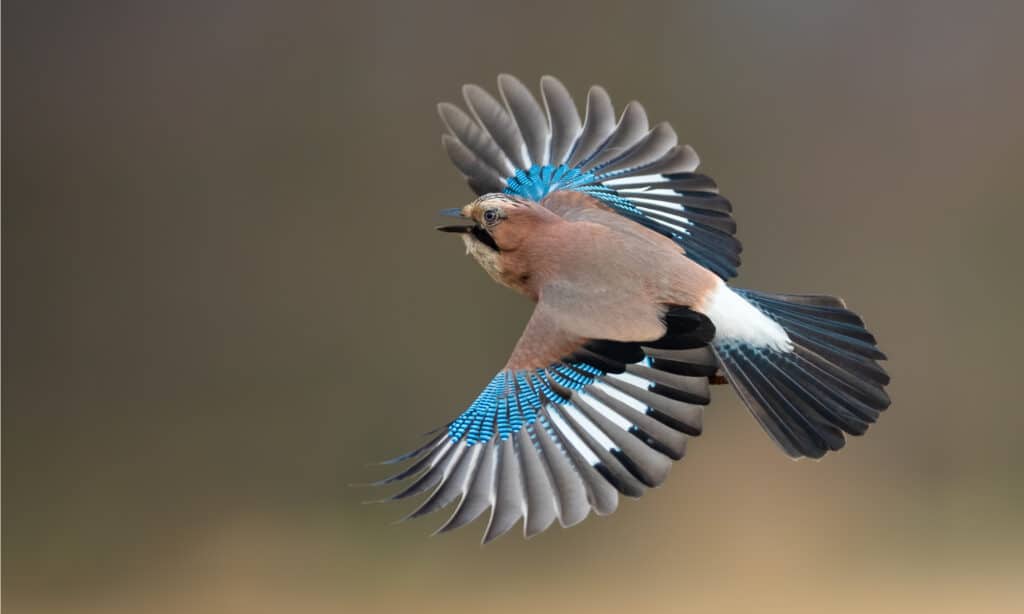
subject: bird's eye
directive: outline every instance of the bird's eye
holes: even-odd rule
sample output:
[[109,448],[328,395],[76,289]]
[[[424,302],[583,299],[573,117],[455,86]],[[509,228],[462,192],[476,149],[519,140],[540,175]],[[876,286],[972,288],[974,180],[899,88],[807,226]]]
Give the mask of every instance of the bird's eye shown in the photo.
[[499,211],[496,209],[486,209],[483,214],[483,220],[486,225],[491,226],[495,225],[500,221],[501,217]]

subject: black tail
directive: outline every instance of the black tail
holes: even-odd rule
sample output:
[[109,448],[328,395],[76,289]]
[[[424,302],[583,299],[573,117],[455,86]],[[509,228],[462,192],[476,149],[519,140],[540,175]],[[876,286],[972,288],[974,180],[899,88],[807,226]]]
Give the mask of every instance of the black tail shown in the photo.
[[789,456],[819,458],[829,451],[841,449],[845,442],[844,433],[861,436],[891,402],[884,389],[890,379],[877,361],[887,358],[877,347],[873,335],[866,330],[860,317],[848,310],[841,299],[825,296],[771,294],[735,289],[742,297],[780,325],[787,333],[793,346],[789,352],[732,341],[715,342],[713,346],[727,377],[761,425]]

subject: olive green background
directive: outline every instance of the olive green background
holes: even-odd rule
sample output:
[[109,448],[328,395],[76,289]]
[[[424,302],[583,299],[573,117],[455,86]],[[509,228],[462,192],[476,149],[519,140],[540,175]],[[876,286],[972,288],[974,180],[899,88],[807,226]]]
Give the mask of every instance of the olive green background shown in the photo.
[[[1023,295],[1020,255],[1024,153],[1023,5],[1015,2],[634,2],[286,3],[217,0],[206,2],[4,2],[3,28],[3,595],[5,612],[358,612],[375,611],[998,612],[1024,603],[1024,409],[1020,394]],[[392,525],[411,505],[362,505],[383,493],[348,486],[386,473],[366,463],[402,452],[464,407],[503,363],[530,311],[527,302],[492,283],[452,238],[432,231],[438,209],[467,203],[471,194],[440,148],[435,102],[458,99],[462,82],[493,86],[497,72],[512,72],[534,87],[542,73],[558,75],[580,100],[590,83],[604,84],[619,107],[635,96],[655,121],[669,120],[734,202],[746,259],[737,285],[767,290],[840,293],[864,316],[890,357],[892,408],[869,433],[821,462],[790,462],[763,435],[729,389],[719,388],[700,437],[664,487],[568,531],[556,528],[528,542],[513,533],[482,549],[481,523],[444,537],[427,537],[445,516]]]

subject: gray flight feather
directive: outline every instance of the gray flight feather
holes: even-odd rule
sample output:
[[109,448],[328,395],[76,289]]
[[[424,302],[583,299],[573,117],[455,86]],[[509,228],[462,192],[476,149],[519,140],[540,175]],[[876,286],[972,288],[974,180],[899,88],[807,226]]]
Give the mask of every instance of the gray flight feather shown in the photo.
[[600,460],[600,463],[608,473],[603,475],[606,480],[610,480],[613,486],[622,494],[633,498],[641,497],[645,491],[645,487],[621,461],[613,455],[611,450],[603,446],[591,435],[591,431],[583,426],[584,420],[590,427],[595,428],[593,424],[581,413],[574,416],[572,412],[565,411],[563,407],[562,415],[565,420],[578,436]]
[[484,89],[476,85],[468,84],[463,87],[463,94],[468,107],[478,121],[510,159],[513,165],[518,168],[529,168],[527,157],[526,145],[520,132],[515,122],[503,105]]
[[695,210],[714,213],[728,213],[732,211],[731,203],[727,199],[716,194],[706,193],[695,193],[689,192],[685,194],[675,194],[671,195],[661,194],[650,197],[666,203],[681,204],[688,210]]
[[539,426],[534,430],[543,458],[550,474],[556,500],[558,517],[561,526],[566,527],[573,526],[586,518],[590,510],[587,494],[587,488],[581,476],[561,444],[556,442],[545,428]]
[[413,495],[421,493],[438,485],[442,478],[453,456],[452,452],[455,447],[455,443],[449,442],[441,448],[441,452],[431,465],[430,468],[404,490],[392,496],[390,499],[395,500],[401,499]]
[[524,527],[524,535],[529,538],[547,529],[557,517],[555,499],[551,483],[537,449],[524,426],[515,435],[517,451],[520,465],[526,504]]
[[546,117],[535,97],[523,83],[511,75],[501,73],[498,77],[498,89],[506,106],[511,114],[526,144],[530,160],[534,164],[543,165],[547,163],[548,139],[550,133]]
[[646,355],[652,358],[660,358],[693,364],[710,366],[717,365],[717,361],[710,347],[703,347],[699,348],[678,350],[650,348],[644,346],[644,351]]
[[569,166],[574,167],[584,160],[588,159],[606,140],[615,129],[615,114],[613,105],[607,92],[601,86],[593,86],[588,93],[586,112],[581,134],[570,157]]
[[678,136],[668,123],[659,123],[639,141],[623,154],[598,166],[595,170],[603,173],[607,173],[636,168],[641,168],[662,158],[673,147],[678,144]]
[[580,134],[582,125],[575,103],[565,86],[557,79],[551,76],[544,76],[541,80],[541,91],[551,131],[549,151],[549,163],[556,166],[565,162],[570,151]]
[[702,426],[703,406],[683,402],[666,397],[628,383],[607,378],[608,384],[662,414],[667,418],[662,420],[674,429],[695,436],[702,432]]
[[598,515],[609,515],[616,511],[618,504],[618,490],[613,486],[589,464],[585,462],[577,452],[571,451],[570,453],[586,485],[588,501],[594,512]]
[[638,177],[640,178],[623,177],[616,184],[616,190],[641,189],[645,190],[652,189],[665,189],[681,191],[698,191],[714,193],[718,193],[718,186],[710,177],[696,173],[676,175],[671,179],[666,179],[662,181],[653,181],[649,178]]
[[483,190],[483,193],[502,191],[506,185],[504,178],[495,170],[483,162],[458,139],[450,134],[442,135],[442,143],[452,162],[464,176],[472,180],[474,192]]
[[442,509],[456,499],[459,495],[469,469],[472,456],[467,446],[457,445],[440,484],[434,492],[424,500],[420,506],[406,516],[403,520],[414,518]]
[[710,394],[708,381],[706,377],[680,375],[654,369],[641,364],[635,364],[626,366],[627,372],[660,384],[673,388],[702,399],[704,403],[710,402]]
[[621,401],[598,388],[592,388],[586,393],[593,396],[624,418],[632,422],[639,430],[653,441],[648,444],[663,450],[674,460],[678,461],[684,457],[688,436],[643,413],[638,412],[627,406]]
[[671,459],[649,447],[631,434],[619,427],[608,418],[595,409],[578,393],[574,393],[573,401],[576,405],[632,462],[640,474],[636,476],[645,486],[655,487],[663,483],[667,476],[672,463]]
[[[587,498],[591,508],[599,515],[605,515],[613,513],[617,509],[618,501],[618,492],[583,456],[574,446],[568,443],[569,439],[557,424],[552,422],[555,426],[555,431],[561,441],[565,442],[564,449],[584,482],[587,492]],[[547,406],[541,411],[549,416],[556,411],[553,406]],[[572,429],[572,425],[566,422],[566,428]]]
[[[393,475],[370,484],[375,486],[384,485],[405,479],[409,477],[417,474],[425,470],[436,462],[438,458],[446,449],[444,444],[439,438],[438,442],[434,443],[434,448],[425,456],[403,470]],[[447,439],[447,433],[444,438]]]
[[[736,233],[736,223],[731,217],[703,212],[697,209],[687,209],[684,214],[685,218],[694,224],[699,224],[725,233],[730,236]],[[667,205],[658,205],[650,203],[642,203],[635,206],[650,217],[663,221],[673,222],[679,214],[678,210],[673,210]]]
[[499,442],[496,449],[496,460],[495,479],[492,491],[492,510],[490,519],[482,543],[488,543],[505,533],[513,527],[523,515],[523,496],[519,465],[513,445],[512,439],[506,439]]
[[632,100],[625,108],[613,132],[602,146],[595,153],[590,159],[584,161],[582,165],[583,170],[599,169],[603,163],[617,158],[627,151],[642,139],[649,130],[648,120],[645,111],[640,103]]
[[694,150],[688,145],[677,145],[671,149],[660,159],[650,164],[625,170],[603,173],[598,176],[601,180],[611,179],[619,176],[633,174],[664,174],[688,172],[693,172],[699,164],[699,158]]
[[457,139],[467,148],[482,162],[503,177],[510,175],[515,170],[512,163],[491,136],[476,121],[455,105],[448,103],[439,103],[438,108],[439,114],[449,133]]
[[489,507],[494,475],[494,468],[495,450],[494,439],[485,444],[473,446],[473,465],[463,487],[462,497],[454,513],[445,524],[438,528],[435,534],[449,531],[463,526],[473,521]]

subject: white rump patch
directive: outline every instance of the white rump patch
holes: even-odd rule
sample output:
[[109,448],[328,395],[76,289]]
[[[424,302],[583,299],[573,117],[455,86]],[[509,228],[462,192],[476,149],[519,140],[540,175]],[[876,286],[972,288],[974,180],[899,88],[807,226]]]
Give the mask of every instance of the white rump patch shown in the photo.
[[739,341],[755,347],[764,347],[783,352],[793,351],[793,344],[785,330],[777,323],[730,289],[725,283],[719,280],[702,312],[712,321],[716,329],[714,342],[731,341]]

